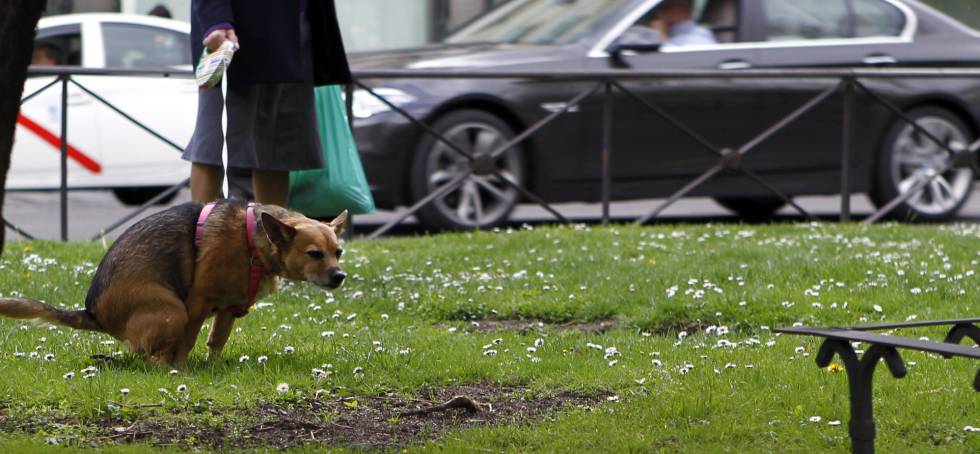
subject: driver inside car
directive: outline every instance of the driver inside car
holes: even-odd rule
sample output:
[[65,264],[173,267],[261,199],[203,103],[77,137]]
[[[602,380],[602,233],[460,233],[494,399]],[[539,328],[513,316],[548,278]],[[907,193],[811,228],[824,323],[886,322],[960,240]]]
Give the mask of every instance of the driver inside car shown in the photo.
[[649,27],[659,32],[664,44],[673,46],[706,45],[717,44],[717,40],[711,30],[704,26],[697,23],[693,20],[693,0],[664,0],[653,10],[651,19],[648,23]]

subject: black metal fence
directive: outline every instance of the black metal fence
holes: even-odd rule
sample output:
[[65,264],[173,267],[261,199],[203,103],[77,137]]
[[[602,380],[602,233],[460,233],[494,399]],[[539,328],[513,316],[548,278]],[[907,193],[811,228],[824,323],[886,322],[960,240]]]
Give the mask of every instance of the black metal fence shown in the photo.
[[[494,161],[561,116],[576,108],[587,98],[601,95],[603,102],[602,145],[596,152],[601,156],[600,185],[603,224],[609,222],[613,183],[611,170],[614,117],[613,112],[614,94],[618,92],[674,127],[681,134],[688,135],[718,160],[697,177],[681,187],[648,214],[636,220],[641,225],[658,217],[669,207],[715,176],[725,171],[739,172],[754,181],[807,218],[812,216],[787,194],[752,170],[742,165],[744,156],[837,93],[843,93],[843,107],[841,113],[841,221],[846,222],[852,217],[850,204],[855,92],[859,91],[886,108],[948,154],[943,169],[922,177],[893,200],[864,220],[865,225],[874,223],[919,192],[935,178],[953,168],[976,167],[976,150],[980,145],[946,143],[918,124],[900,108],[868,87],[863,81],[875,79],[957,79],[980,78],[980,69],[949,68],[895,69],[858,68],[844,69],[646,70],[610,70],[569,72],[535,71],[379,70],[355,71],[355,85],[379,100],[468,161],[468,169],[405,209],[399,210],[390,221],[369,234],[368,238],[376,238],[400,224],[423,207],[455,190],[477,172],[494,174],[528,200],[541,206],[561,222],[568,222],[567,218],[545,200],[519,184],[501,176],[493,165]],[[417,118],[373,90],[368,82],[387,79],[494,79],[560,82],[587,82],[589,87],[570,98],[561,108],[545,116],[507,142],[485,156],[474,156],[433,129],[426,120]],[[671,79],[783,79],[819,79],[837,81],[835,85],[818,94],[744,144],[721,147],[710,142],[651,100],[640,97],[624,86],[623,81]],[[63,240],[67,240],[67,159],[68,117],[67,88],[71,83],[130,122],[178,151],[182,148],[78,82],[73,76],[192,77],[189,71],[163,70],[110,70],[69,67],[46,67],[30,69],[30,76],[54,76],[52,82],[21,99],[23,104],[44,90],[60,84],[62,92],[61,114],[61,231]],[[95,239],[102,237],[142,213],[150,206],[189,184],[185,179],[105,229]],[[7,222],[8,225],[29,238],[29,234]],[[350,86],[347,91],[349,108],[352,99]]]

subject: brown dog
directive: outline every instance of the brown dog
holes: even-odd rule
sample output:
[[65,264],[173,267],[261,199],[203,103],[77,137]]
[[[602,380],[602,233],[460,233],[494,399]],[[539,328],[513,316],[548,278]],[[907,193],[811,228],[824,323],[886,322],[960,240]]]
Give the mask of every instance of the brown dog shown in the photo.
[[[186,203],[145,218],[125,231],[110,248],[97,269],[86,299],[86,309],[79,311],[62,311],[39,301],[17,298],[0,299],[0,315],[21,319],[33,319],[74,328],[104,332],[122,341],[131,349],[158,364],[184,365],[205,320],[212,315],[216,315],[208,340],[209,358],[217,356],[227,341],[235,318],[247,312],[250,294],[267,294],[275,289],[277,277],[306,281],[330,289],[339,288],[345,276],[338,266],[342,250],[338,240],[347,220],[346,211],[329,223],[317,222],[297,213],[273,205],[254,205],[251,214],[245,201],[223,200],[216,203],[199,230],[197,226],[202,213],[202,204]],[[252,235],[255,241],[249,241],[248,220],[253,220]],[[261,272],[252,277],[256,265]],[[195,234],[200,233],[197,247]]]

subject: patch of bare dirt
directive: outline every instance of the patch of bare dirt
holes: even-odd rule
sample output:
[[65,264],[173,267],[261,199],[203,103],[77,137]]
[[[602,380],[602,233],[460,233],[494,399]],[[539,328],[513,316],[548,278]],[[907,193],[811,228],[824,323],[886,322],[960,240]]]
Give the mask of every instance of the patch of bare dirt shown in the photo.
[[[96,426],[97,435],[82,442],[83,447],[113,443],[145,442],[157,445],[195,446],[213,449],[245,449],[261,447],[285,448],[306,445],[344,445],[362,449],[390,450],[420,441],[435,439],[450,430],[506,424],[520,424],[551,417],[560,411],[576,408],[590,409],[605,399],[605,395],[589,396],[573,393],[563,393],[548,397],[529,397],[523,388],[481,384],[424,390],[418,398],[390,396],[309,399],[298,402],[270,404],[254,409],[233,412],[234,416],[226,418],[231,424],[212,426],[183,423],[157,416],[142,417],[131,423],[123,423],[106,419],[87,421],[89,427]],[[450,401],[458,396],[466,396],[464,408],[450,408],[412,414]],[[25,431],[25,427],[0,427],[5,433],[11,429]]]
[[[490,385],[469,385],[431,390],[422,399],[408,399],[397,397],[374,397],[340,401],[311,401],[308,405],[295,408],[272,407],[261,409],[265,414],[259,423],[252,427],[248,435],[266,445],[286,447],[300,440],[330,444],[342,444],[360,448],[381,449],[396,447],[420,440],[437,438],[441,434],[453,429],[520,423],[545,418],[560,410],[570,408],[590,408],[604,397],[565,393],[545,398],[525,398],[523,390],[510,387],[497,387]],[[457,396],[466,396],[478,403],[483,410],[478,412],[462,408],[454,408],[425,414],[405,416],[406,412],[447,402]]]
[[562,323],[551,323],[535,320],[523,320],[507,319],[501,320],[486,319],[468,321],[464,330],[468,332],[489,332],[503,330],[517,332],[523,334],[542,331],[546,328],[556,330],[574,330],[589,334],[596,334],[606,332],[620,325],[619,321],[615,319],[607,319],[584,322],[577,321]]

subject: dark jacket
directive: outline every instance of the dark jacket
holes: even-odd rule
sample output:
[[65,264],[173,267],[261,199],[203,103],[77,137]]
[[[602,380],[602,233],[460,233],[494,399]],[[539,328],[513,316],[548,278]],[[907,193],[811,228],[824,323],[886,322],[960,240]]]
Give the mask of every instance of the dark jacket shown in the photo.
[[[229,83],[239,85],[261,83],[277,83],[300,82],[304,80],[300,56],[301,50],[299,28],[300,0],[192,0],[191,23],[191,50],[195,67],[203,49],[203,35],[210,27],[223,23],[231,23],[242,47],[235,55],[228,71]],[[321,85],[350,83],[351,78],[333,0],[309,0],[307,15],[310,23],[313,49],[314,84]]]

